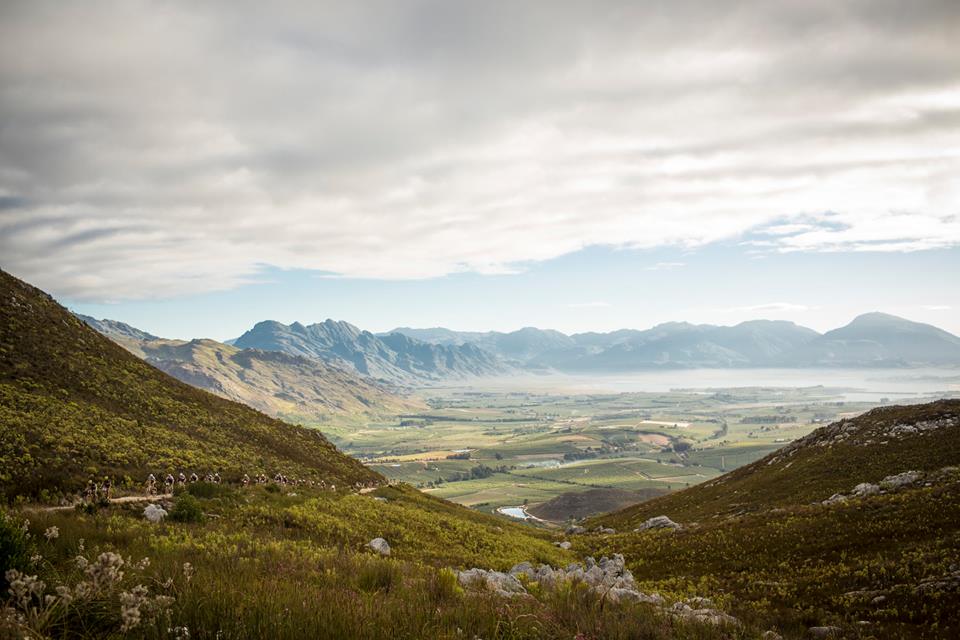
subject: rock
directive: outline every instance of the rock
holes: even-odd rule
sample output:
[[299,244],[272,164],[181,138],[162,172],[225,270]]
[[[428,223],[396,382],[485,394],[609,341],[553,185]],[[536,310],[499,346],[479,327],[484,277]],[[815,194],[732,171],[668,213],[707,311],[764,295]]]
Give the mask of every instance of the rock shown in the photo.
[[841,503],[845,502],[849,499],[845,495],[837,493],[828,498],[820,503],[823,505],[829,505]]
[[884,603],[887,599],[885,595],[880,595],[875,597],[871,600],[871,604],[876,605],[880,605]]
[[564,531],[568,535],[576,535],[586,533],[587,530],[584,527],[576,525],[571,525]]
[[808,633],[815,638],[826,638],[837,637],[841,632],[840,627],[834,626],[816,626],[808,629]]
[[153,523],[159,523],[169,514],[161,506],[151,503],[144,508],[143,514],[144,518]]
[[535,579],[538,573],[534,568],[530,562],[523,562],[516,565],[510,569],[509,574],[518,578],[525,575],[528,579]]
[[615,534],[616,530],[613,528],[603,528],[602,526],[599,530],[600,535],[601,534]]
[[711,608],[715,607],[715,603],[709,598],[701,597],[698,596],[687,599],[686,603],[692,607],[701,609],[704,608]]
[[676,602],[666,611],[670,614],[687,620],[716,625],[739,624],[739,622],[736,618],[718,610],[710,608],[695,609],[681,602]]
[[568,541],[563,541],[557,544],[558,547],[564,550],[569,550],[572,546],[572,544]]
[[878,494],[881,489],[879,485],[870,483],[860,483],[854,487],[852,493],[857,496],[862,497]]
[[638,602],[659,605],[663,605],[663,598],[657,594],[649,595],[630,588],[615,587],[606,591],[606,596],[609,602],[615,603],[628,602]]
[[761,640],[782,640],[782,636],[778,633],[772,630],[769,630],[764,632],[761,636]]
[[388,502],[388,499],[384,497],[380,496],[373,496],[373,499],[379,502]]
[[653,529],[671,529],[676,530],[682,528],[681,525],[671,520],[668,516],[663,515],[650,518],[643,523],[634,531],[641,531]]
[[920,479],[921,475],[918,471],[908,471],[899,474],[888,476],[880,482],[881,486],[888,489],[899,489],[914,484]]
[[371,540],[367,545],[369,548],[382,556],[391,556],[391,548],[387,541],[383,538],[378,537]]
[[474,568],[458,573],[458,580],[461,586],[468,588],[484,587],[504,597],[512,597],[520,595],[526,595],[526,591],[518,579],[511,574]]

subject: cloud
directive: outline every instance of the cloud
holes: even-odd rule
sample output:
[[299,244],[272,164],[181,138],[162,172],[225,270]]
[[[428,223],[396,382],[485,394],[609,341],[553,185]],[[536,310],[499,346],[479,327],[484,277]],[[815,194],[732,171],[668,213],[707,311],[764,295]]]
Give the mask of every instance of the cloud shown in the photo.
[[947,311],[952,310],[952,306],[948,305],[921,305],[921,308],[928,311]]
[[725,309],[726,312],[735,313],[753,313],[772,312],[776,313],[783,312],[802,312],[810,310],[812,308],[806,305],[782,302],[774,302],[755,305],[738,307]]
[[646,270],[656,271],[665,270],[671,270],[685,266],[685,263],[681,262],[659,262],[651,266],[647,267],[646,266]]
[[607,308],[612,306],[610,303],[602,301],[591,301],[587,302],[569,303],[565,306],[572,308]]
[[960,37],[960,5],[950,0],[915,3],[907,13],[895,0],[787,3],[684,1],[653,5],[633,2],[483,3],[416,2],[288,3],[280,10],[262,3],[134,3],[108,0],[80,4],[27,0],[0,4],[0,252],[5,268],[61,296],[89,300],[160,297],[231,288],[256,279],[266,265],[364,278],[425,278],[460,272],[502,274],[590,246],[690,248],[742,237],[757,251],[916,251],[960,245],[960,87],[955,44]]

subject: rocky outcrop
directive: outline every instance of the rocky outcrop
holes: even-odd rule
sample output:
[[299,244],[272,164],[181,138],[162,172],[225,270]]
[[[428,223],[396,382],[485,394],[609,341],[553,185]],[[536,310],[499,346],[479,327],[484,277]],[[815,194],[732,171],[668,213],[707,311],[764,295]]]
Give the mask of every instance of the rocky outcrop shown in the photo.
[[516,576],[511,573],[506,573],[474,568],[459,572],[457,576],[459,584],[465,588],[485,588],[492,592],[504,597],[524,596],[528,595],[526,590]]
[[667,607],[664,598],[657,593],[646,593],[638,590],[632,573],[627,569],[622,555],[616,553],[610,558],[604,557],[597,561],[589,556],[581,563],[573,563],[564,568],[558,568],[543,564],[537,567],[528,562],[516,564],[508,573],[474,568],[457,573],[458,581],[463,588],[485,589],[500,596],[512,598],[530,596],[523,584],[536,583],[542,589],[553,589],[566,582],[582,583],[598,598],[611,604],[630,603],[644,603],[663,608],[666,613],[672,616],[708,624],[737,624],[737,619],[714,608],[713,602],[707,598],[693,598]]
[[667,610],[671,615],[688,621],[692,621],[714,625],[718,625],[738,624],[737,619],[730,615],[712,608],[696,608],[687,603],[680,602],[676,602]]
[[886,477],[876,484],[872,483],[861,483],[856,485],[849,494],[837,493],[818,504],[824,505],[832,505],[846,502],[851,499],[891,493],[923,485],[928,486],[952,479],[960,473],[960,469],[953,467],[946,467],[939,470],[927,473],[916,471],[907,471]]
[[644,522],[633,531],[638,531],[665,529],[675,530],[683,528],[681,525],[673,521],[668,517],[664,515],[653,517]]

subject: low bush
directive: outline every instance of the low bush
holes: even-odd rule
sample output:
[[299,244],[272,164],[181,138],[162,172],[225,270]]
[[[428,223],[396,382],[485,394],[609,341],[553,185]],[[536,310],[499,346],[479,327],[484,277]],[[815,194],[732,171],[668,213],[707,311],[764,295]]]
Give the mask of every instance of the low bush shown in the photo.
[[208,499],[218,497],[228,493],[232,490],[225,485],[206,482],[198,482],[187,485],[187,492],[191,495],[200,498]]
[[177,496],[171,509],[169,515],[169,519],[177,522],[186,523],[197,523],[202,522],[204,518],[202,509],[200,503],[194,496],[188,493]]

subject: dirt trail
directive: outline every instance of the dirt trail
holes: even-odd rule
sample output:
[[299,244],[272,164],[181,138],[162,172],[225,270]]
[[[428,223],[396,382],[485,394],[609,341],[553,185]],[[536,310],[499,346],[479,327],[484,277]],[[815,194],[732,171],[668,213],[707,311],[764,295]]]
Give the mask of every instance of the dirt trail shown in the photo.
[[[148,496],[125,496],[109,499],[110,504],[124,504],[142,502],[150,502],[165,499],[173,499],[173,493]],[[60,506],[50,506],[28,505],[23,507],[23,511],[44,512],[49,512],[69,510],[73,510],[76,505]]]

